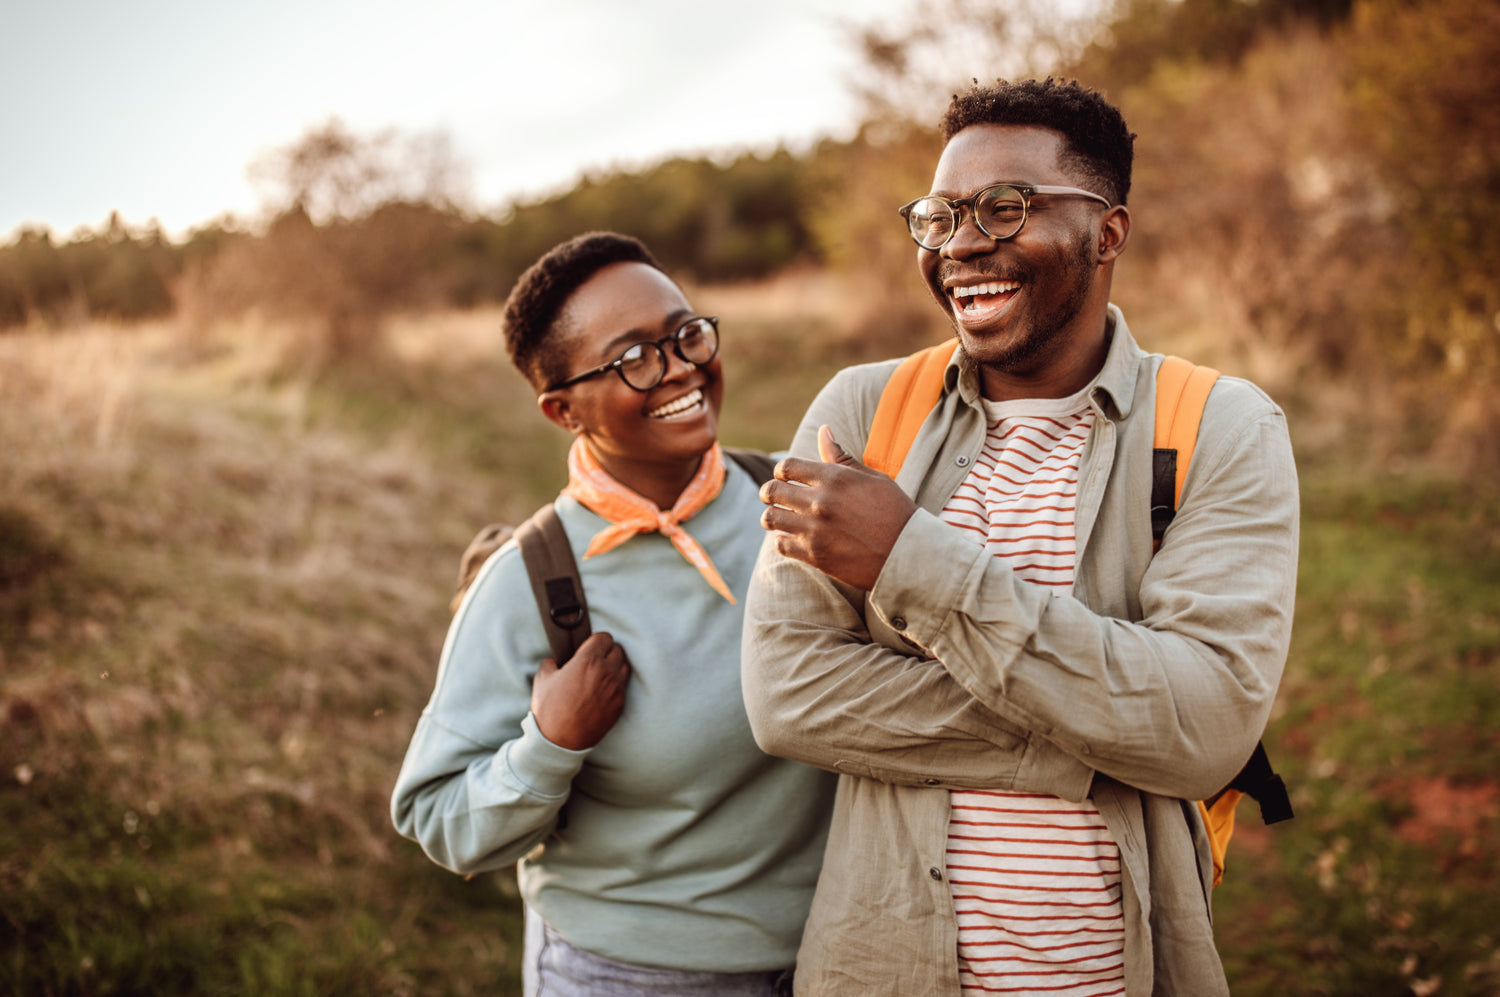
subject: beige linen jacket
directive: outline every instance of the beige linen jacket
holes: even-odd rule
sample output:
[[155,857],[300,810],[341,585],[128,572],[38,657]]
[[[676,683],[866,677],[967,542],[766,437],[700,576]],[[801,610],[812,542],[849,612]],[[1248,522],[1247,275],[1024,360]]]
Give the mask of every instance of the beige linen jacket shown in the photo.
[[[1210,922],[1211,860],[1195,801],[1222,789],[1248,759],[1267,721],[1287,653],[1293,614],[1299,518],[1297,479],[1283,413],[1258,388],[1238,378],[1220,378],[1210,395],[1178,514],[1154,558],[1149,520],[1155,375],[1162,358],[1139,349],[1115,306],[1109,306],[1110,349],[1091,396],[1097,419],[1082,457],[1076,515],[1078,553],[1073,594],[1062,598],[1018,580],[1009,568],[936,517],[981,450],[986,428],[975,371],[965,357],[950,363],[944,396],[921,430],[896,480],[918,503],[871,593],[851,589],[765,546],[747,596],[742,678],[751,725],[765,751],[840,772],[829,848],[795,970],[797,995],[957,995],[957,929],[944,861],[950,788],[1006,788],[1094,801],[1119,845],[1123,870],[1127,993],[1201,996],[1228,993]],[[792,453],[816,459],[816,429],[826,422],[848,452],[860,454],[892,361],[843,370],[815,399],[795,437]]]

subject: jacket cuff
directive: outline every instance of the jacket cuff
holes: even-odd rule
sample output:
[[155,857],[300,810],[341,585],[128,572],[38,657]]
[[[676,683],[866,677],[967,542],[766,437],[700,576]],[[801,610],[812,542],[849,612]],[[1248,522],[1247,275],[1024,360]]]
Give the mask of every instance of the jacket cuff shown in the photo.
[[983,573],[980,559],[988,556],[983,548],[968,542],[950,526],[926,510],[918,509],[908,520],[891,551],[867,603],[881,619],[911,645],[931,655],[933,642],[951,613],[964,602],[960,594],[977,583],[976,572]]

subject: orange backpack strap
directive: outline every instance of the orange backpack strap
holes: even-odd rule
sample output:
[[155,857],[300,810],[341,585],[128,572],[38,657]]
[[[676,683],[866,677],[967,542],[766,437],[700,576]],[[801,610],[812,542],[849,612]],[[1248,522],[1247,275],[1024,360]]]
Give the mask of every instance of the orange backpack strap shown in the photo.
[[920,428],[941,397],[945,372],[956,345],[951,340],[910,355],[899,364],[882,392],[870,430],[863,456],[866,465],[895,478]]
[[1151,515],[1154,544],[1158,546],[1178,507],[1208,394],[1221,373],[1214,368],[1196,365],[1178,357],[1169,356],[1165,358],[1158,372],[1153,447],[1153,483],[1151,503]]
[[[1153,481],[1151,513],[1154,544],[1159,547],[1166,528],[1176,513],[1209,393],[1220,375],[1219,371],[1169,355],[1158,370],[1153,450]],[[1220,885],[1224,874],[1228,844],[1234,832],[1235,808],[1242,795],[1248,794],[1260,804],[1263,822],[1270,825],[1294,816],[1286,787],[1280,776],[1273,771],[1263,746],[1258,743],[1252,756],[1230,785],[1210,800],[1198,802],[1210,843],[1213,866],[1213,884]]]
[[1242,795],[1240,791],[1227,788],[1210,802],[1201,800],[1197,803],[1209,839],[1213,870],[1213,886],[1221,886],[1226,865],[1227,849],[1234,832],[1236,806]]

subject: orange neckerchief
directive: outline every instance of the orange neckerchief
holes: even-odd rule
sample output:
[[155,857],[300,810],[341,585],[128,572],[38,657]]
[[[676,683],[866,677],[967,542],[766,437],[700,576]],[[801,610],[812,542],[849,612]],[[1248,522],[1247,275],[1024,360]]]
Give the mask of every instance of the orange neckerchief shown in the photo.
[[569,452],[568,463],[570,479],[562,494],[570,496],[611,523],[592,539],[585,554],[585,559],[611,550],[635,534],[658,530],[671,541],[688,562],[696,567],[711,586],[733,605],[737,603],[702,546],[678,524],[692,517],[718,495],[725,479],[725,470],[720,447],[717,443],[704,454],[698,470],[670,510],[664,513],[655,503],[620,483],[605,471],[580,437],[575,440]]

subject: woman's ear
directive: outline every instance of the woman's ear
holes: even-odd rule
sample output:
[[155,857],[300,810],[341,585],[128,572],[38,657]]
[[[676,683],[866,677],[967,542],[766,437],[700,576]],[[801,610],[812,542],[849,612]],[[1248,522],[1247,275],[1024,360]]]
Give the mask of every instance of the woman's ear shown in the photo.
[[546,391],[537,397],[537,403],[544,416],[563,429],[576,435],[583,430],[571,404],[567,388]]

